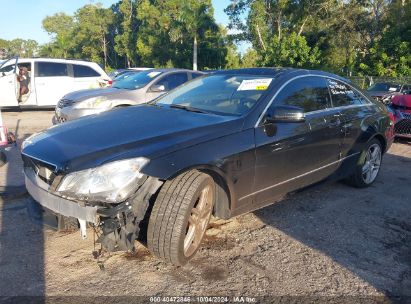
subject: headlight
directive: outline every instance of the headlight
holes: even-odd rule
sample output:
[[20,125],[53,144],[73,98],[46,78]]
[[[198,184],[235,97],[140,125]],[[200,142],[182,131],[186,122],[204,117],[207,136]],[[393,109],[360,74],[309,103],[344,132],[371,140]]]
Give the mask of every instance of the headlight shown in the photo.
[[63,181],[59,186],[57,190],[62,196],[88,200],[95,200],[113,203],[120,202],[129,197],[135,187],[136,182],[144,175],[139,171],[148,163],[148,159],[142,157],[112,162],[98,167],[71,173],[64,177]]
[[108,100],[107,97],[103,96],[99,96],[99,97],[92,98],[79,102],[74,105],[74,108],[82,109],[93,108],[101,108],[99,109],[106,108],[110,108],[111,106],[111,100]]

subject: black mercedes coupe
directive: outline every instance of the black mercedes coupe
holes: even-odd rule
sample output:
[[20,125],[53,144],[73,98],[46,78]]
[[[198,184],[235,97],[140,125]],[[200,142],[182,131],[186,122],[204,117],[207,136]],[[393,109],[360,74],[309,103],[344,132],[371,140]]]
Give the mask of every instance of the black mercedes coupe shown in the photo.
[[61,216],[78,220],[81,233],[85,236],[87,222],[101,230],[99,241],[106,250],[132,250],[136,239],[142,240],[153,254],[176,265],[184,265],[198,250],[211,216],[227,219],[271,204],[284,194],[328,178],[345,179],[355,187],[367,187],[377,179],[383,155],[391,145],[393,127],[385,107],[365,94],[349,81],[336,75],[318,71],[295,69],[254,68],[213,72],[191,81],[148,104],[117,109],[54,127],[28,138],[23,144],[22,157],[24,161],[25,182],[29,193],[41,206]]

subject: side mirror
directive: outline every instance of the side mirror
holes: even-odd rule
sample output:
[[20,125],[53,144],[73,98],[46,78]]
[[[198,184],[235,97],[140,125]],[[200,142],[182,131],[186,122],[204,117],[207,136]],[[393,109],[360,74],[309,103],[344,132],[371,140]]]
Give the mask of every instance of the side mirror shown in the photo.
[[277,106],[279,107],[274,107],[270,114],[268,112],[264,120],[264,124],[267,124],[279,122],[291,122],[289,123],[296,122],[304,122],[305,120],[305,114],[303,109],[298,107],[290,106]]
[[151,92],[165,92],[165,86],[163,85],[153,85],[150,89]]

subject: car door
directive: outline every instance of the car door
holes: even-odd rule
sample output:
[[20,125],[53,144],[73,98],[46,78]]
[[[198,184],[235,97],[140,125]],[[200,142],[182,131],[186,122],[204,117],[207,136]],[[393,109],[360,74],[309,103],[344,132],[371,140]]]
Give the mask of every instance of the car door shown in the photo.
[[174,72],[176,73],[167,74],[163,76],[154,82],[149,88],[146,93],[146,103],[162,95],[175,88],[188,81],[188,76],[187,72]]
[[362,123],[366,117],[371,116],[375,113],[375,109],[372,103],[365,98],[360,92],[348,84],[338,80],[328,78],[327,81],[330,90],[333,106],[339,109],[341,115],[341,119],[343,123],[342,127],[345,135],[341,149],[341,157],[346,158],[359,153],[362,149],[362,135],[364,131],[362,128]]
[[39,61],[35,63],[35,80],[34,80],[37,98],[37,105],[42,106],[56,105],[59,100],[66,94],[72,91],[73,78],[69,76],[68,71],[68,66],[66,63],[54,62],[47,62]]
[[[301,108],[305,111],[305,122],[279,122],[268,125],[263,120],[255,129],[256,159],[256,165],[254,189],[254,205],[271,203],[273,199],[283,194],[316,182],[328,176],[337,168],[341,142],[344,135],[341,131],[340,113],[331,107],[330,95],[324,78],[316,76],[304,76],[291,81],[280,90],[265,114],[269,117],[279,106],[291,106]],[[266,131],[271,128],[271,132]]]
[[16,72],[17,74],[17,64],[18,58],[12,58],[2,63],[0,70],[0,107],[18,106],[18,102],[17,100],[18,96],[17,77]]
[[36,92],[34,82],[32,75],[34,75],[33,72],[33,60],[31,59],[20,59],[18,63],[18,70],[25,68],[27,69],[27,75],[29,79],[29,91],[27,94],[23,95],[22,100],[19,104],[21,107],[28,106],[35,106],[37,105]]

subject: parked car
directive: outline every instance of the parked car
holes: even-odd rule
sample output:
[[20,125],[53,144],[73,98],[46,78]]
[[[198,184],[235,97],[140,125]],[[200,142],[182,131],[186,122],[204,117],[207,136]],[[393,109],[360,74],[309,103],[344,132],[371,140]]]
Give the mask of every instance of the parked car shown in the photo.
[[398,95],[393,97],[390,104],[387,106],[393,115],[394,119],[395,127],[394,129],[396,137],[399,137],[411,139],[411,94],[405,95]]
[[[99,87],[108,83],[109,78],[102,68],[97,64],[92,62],[77,60],[56,59],[44,58],[19,58],[15,57],[4,62],[0,65],[0,90],[2,93],[0,97],[0,107],[27,107],[50,106],[55,106],[62,96],[74,90],[78,90]],[[25,79],[28,87],[27,93],[20,95],[21,82],[17,79],[22,70],[26,71]]]
[[149,70],[140,72],[116,82],[109,88],[89,90],[84,90],[72,92],[64,96],[58,103],[55,110],[55,115],[53,118],[53,124],[61,123],[88,115],[97,114],[117,107],[121,107],[145,103],[154,99],[186,82],[203,74],[202,72],[180,69],[151,69]]
[[212,214],[217,217],[227,219],[269,205],[284,194],[328,178],[345,179],[355,187],[368,187],[375,181],[380,170],[382,157],[393,141],[384,135],[392,128],[385,106],[370,98],[346,79],[324,72],[293,69],[264,69],[256,68],[214,72],[189,82],[151,103],[111,111],[59,125],[27,139],[23,144],[22,154],[26,186],[31,196],[43,206],[58,214],[79,219],[81,234],[85,235],[86,221],[101,228],[100,242],[106,250],[122,250],[133,249],[136,237],[146,244],[153,254],[176,265],[183,265],[192,258],[199,247]]
[[402,84],[396,83],[383,82],[379,83],[376,83],[367,89],[368,94],[373,97],[373,98],[386,104],[390,102],[392,97],[397,96],[395,95],[410,94],[411,92],[411,84]]

